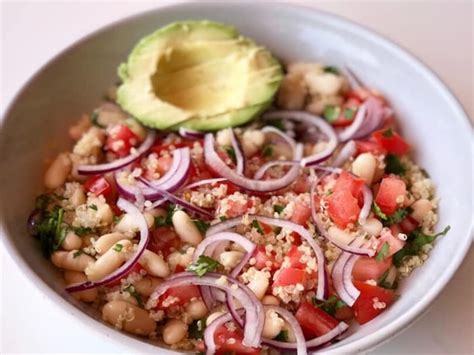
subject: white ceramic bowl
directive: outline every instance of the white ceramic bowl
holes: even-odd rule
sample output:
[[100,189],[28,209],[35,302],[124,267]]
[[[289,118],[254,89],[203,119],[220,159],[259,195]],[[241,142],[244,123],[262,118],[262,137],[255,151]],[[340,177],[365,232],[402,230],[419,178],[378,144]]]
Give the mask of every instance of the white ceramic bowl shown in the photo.
[[[325,349],[325,352],[354,353],[375,347],[401,331],[421,315],[450,279],[462,261],[471,243],[472,203],[472,172],[469,168],[471,161],[471,128],[465,114],[457,101],[436,76],[415,58],[394,44],[360,26],[335,16],[307,9],[280,4],[215,4],[195,3],[167,7],[120,21],[81,40],[52,60],[28,82],[12,103],[3,121],[0,139],[0,207],[1,231],[7,248],[25,274],[49,297],[60,307],[110,339],[115,339],[137,352],[156,352],[156,348],[141,339],[117,332],[100,321],[98,316],[75,301],[62,290],[63,285],[59,272],[42,257],[37,242],[26,234],[25,222],[35,196],[41,188],[44,159],[70,146],[66,133],[68,127],[81,113],[90,111],[99,101],[105,89],[117,80],[116,68],[139,38],[172,21],[187,19],[208,19],[234,24],[243,33],[269,48],[284,61],[320,61],[339,64],[346,62],[366,84],[384,93],[395,109],[406,137],[413,145],[417,161],[430,172],[440,198],[440,228],[450,224],[452,228],[448,235],[437,242],[430,258],[423,267],[416,270],[400,289],[401,297],[393,306],[373,321],[358,329],[353,328],[345,339]],[[168,353],[163,348],[159,353]],[[57,327],[67,327],[66,323]]]

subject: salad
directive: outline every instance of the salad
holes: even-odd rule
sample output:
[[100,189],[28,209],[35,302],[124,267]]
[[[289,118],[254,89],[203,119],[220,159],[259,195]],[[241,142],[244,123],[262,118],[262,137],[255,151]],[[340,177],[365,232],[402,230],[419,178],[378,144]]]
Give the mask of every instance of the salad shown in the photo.
[[135,335],[146,337],[177,351],[204,352],[208,354],[261,354],[277,351],[305,354],[339,340],[349,327],[370,322],[402,296],[397,290],[400,281],[426,260],[436,238],[448,232],[435,233],[438,200],[429,175],[410,158],[412,148],[397,127],[395,114],[384,95],[360,82],[348,68],[315,63],[292,62],[283,67],[267,49],[242,36],[231,26],[208,21],[175,22],[142,39],[119,69],[120,85],[109,88],[106,99],[90,114],[84,114],[67,132],[75,144],[50,162],[44,176],[45,193],[39,195],[27,224],[31,233],[38,240],[43,254],[62,272],[66,290],[78,300],[89,304],[112,326]]

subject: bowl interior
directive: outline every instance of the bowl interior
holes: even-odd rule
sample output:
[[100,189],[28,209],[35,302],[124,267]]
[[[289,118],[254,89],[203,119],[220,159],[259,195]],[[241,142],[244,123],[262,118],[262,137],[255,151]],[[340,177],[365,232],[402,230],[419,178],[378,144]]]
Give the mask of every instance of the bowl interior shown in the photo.
[[[471,129],[461,108],[440,82],[420,63],[391,43],[352,23],[330,15],[280,4],[267,5],[263,4],[183,4],[140,15],[117,23],[84,39],[54,59],[30,81],[15,100],[4,118],[0,139],[0,218],[7,246],[27,273],[42,281],[38,284],[52,297],[58,297],[60,303],[103,332],[111,331],[74,310],[68,302],[79,308],[83,307],[62,291],[63,284],[59,273],[42,257],[37,242],[26,234],[25,221],[33,205],[35,195],[41,191],[45,160],[70,147],[71,143],[67,137],[67,128],[85,112],[89,112],[97,105],[108,86],[117,80],[116,69],[139,38],[172,21],[186,19],[209,19],[234,24],[241,32],[267,47],[283,61],[321,61],[350,67],[364,83],[383,92],[394,107],[404,133],[411,143],[417,160],[430,174],[437,187],[437,193],[441,200],[439,229],[449,224],[452,228],[448,236],[439,240],[427,263],[402,284],[400,291],[402,296],[388,311],[339,342],[326,349],[341,352],[352,352],[366,349],[385,340],[420,314],[450,278],[470,245],[472,180],[472,171],[468,169],[470,162],[470,139]],[[130,345],[136,350],[151,351],[149,345],[142,341],[133,341]],[[91,310],[83,308],[93,317],[98,318]]]

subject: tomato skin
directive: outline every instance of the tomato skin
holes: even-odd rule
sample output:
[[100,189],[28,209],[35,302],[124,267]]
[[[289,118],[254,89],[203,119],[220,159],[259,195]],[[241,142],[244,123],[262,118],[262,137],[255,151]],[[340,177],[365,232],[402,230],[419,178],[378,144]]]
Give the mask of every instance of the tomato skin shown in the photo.
[[373,139],[389,153],[397,155],[404,155],[410,150],[410,146],[400,135],[389,128],[390,129],[384,129],[377,131],[372,134]]
[[300,225],[305,226],[307,222],[311,215],[311,210],[309,206],[306,203],[297,201],[295,204],[294,209],[290,219],[292,222]]
[[321,309],[307,302],[302,302],[297,311],[295,316],[298,321],[303,329],[304,330],[313,337],[318,337],[324,335],[337,326],[339,322],[327,313]]
[[[242,344],[243,336],[242,331],[238,329],[231,331],[225,326],[220,326],[216,331],[214,335],[214,339],[216,346],[217,350],[216,354],[224,354],[228,353],[243,354],[257,355],[260,354],[260,349],[247,347]],[[226,341],[231,338],[235,339],[235,343],[230,344]]]
[[357,219],[360,212],[360,208],[357,199],[353,197],[350,191],[346,190],[335,191],[328,199],[328,213],[331,219],[337,226],[342,228],[346,228],[349,223],[354,223]]
[[187,285],[185,286],[181,286],[168,289],[160,298],[160,302],[158,304],[157,308],[166,308],[168,307],[163,307],[162,302],[164,300],[168,297],[175,297],[179,300],[169,305],[172,306],[179,305],[183,305],[187,303],[192,299],[202,297],[198,286],[194,285]]
[[393,176],[383,177],[380,186],[376,195],[375,202],[386,215],[391,215],[397,210],[399,203],[397,199],[401,196],[405,197],[406,193],[406,186],[404,181],[397,177]]
[[361,256],[355,263],[352,271],[352,275],[355,280],[362,281],[373,280],[377,280],[391,267],[393,258],[389,257],[382,261],[378,261],[374,258],[366,256]]
[[355,141],[356,145],[356,149],[357,149],[356,155],[359,155],[363,153],[367,153],[369,152],[375,155],[383,155],[387,154],[387,151],[380,145],[376,142],[364,140],[357,140]]
[[272,285],[273,287],[293,285],[304,282],[306,277],[304,270],[297,268],[284,268],[280,269],[276,275],[276,278]]
[[357,178],[350,174],[346,171],[342,171],[337,179],[334,187],[334,191],[350,190],[352,196],[358,199],[362,191],[364,184],[364,180]]
[[148,244],[147,248],[155,253],[162,253],[165,258],[174,250],[178,250],[181,246],[181,242],[176,233],[169,227],[160,227],[152,231],[151,239]]
[[385,310],[386,308],[380,309],[376,309],[373,307],[374,303],[373,299],[377,298],[379,302],[384,302],[387,308],[395,300],[395,295],[393,291],[385,289],[380,287],[367,284],[363,282],[358,281],[354,281],[355,286],[361,293],[360,295],[352,307],[354,311],[355,318],[359,324],[364,324],[368,322],[373,319]]
[[[127,156],[130,152],[131,148],[137,145],[140,140],[138,136],[125,124],[119,124],[112,129],[110,134],[107,138],[106,142],[106,146],[107,150],[113,152],[119,157],[123,157]],[[117,142],[123,142],[118,144]]]
[[112,187],[111,185],[103,176],[99,175],[89,177],[85,182],[84,185],[85,190],[92,193],[97,196],[103,195],[104,197],[108,197],[112,192]]
[[271,253],[271,255],[268,255],[264,246],[263,245],[259,245],[255,250],[253,257],[254,257],[256,261],[255,265],[254,265],[256,269],[260,270],[266,267],[268,267],[267,264],[271,265],[270,268],[272,270],[276,270],[280,267],[280,263],[276,262],[274,253]]

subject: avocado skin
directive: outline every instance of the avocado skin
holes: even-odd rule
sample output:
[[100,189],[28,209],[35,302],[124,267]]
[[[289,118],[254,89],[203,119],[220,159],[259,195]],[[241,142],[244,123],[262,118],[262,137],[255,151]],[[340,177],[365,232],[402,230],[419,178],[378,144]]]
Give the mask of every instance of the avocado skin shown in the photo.
[[[257,46],[252,40],[241,37],[234,27],[211,21],[179,21],[161,28],[140,40],[129,55],[127,62],[121,64],[118,68],[118,74],[121,79],[122,83],[117,92],[117,101],[122,108],[145,125],[154,128],[162,130],[176,130],[182,127],[203,131],[218,130],[222,128],[241,125],[251,120],[259,114],[270,105],[283,77],[283,71],[279,62],[265,49]],[[222,112],[209,114],[183,109],[176,105],[161,100],[154,91],[152,79],[158,69],[158,62],[164,54],[156,48],[173,49],[173,41],[177,41],[175,46],[187,41],[198,41],[221,43],[225,41],[242,45],[236,49],[242,53],[249,52],[255,56],[249,59],[248,79],[245,103],[238,107],[223,108]],[[250,60],[259,63],[257,69],[251,68]],[[256,58],[256,52],[263,54]],[[235,55],[230,51],[229,55]]]

